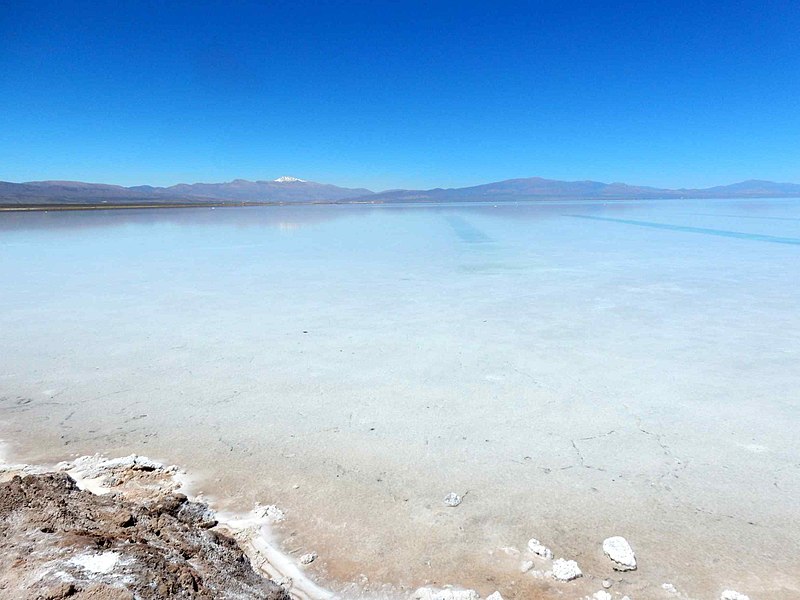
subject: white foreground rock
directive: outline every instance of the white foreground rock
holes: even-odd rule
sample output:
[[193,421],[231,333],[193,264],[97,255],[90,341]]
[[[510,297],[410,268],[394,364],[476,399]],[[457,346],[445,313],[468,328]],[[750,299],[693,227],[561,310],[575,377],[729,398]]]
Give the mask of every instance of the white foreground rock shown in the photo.
[[626,571],[635,570],[637,566],[635,555],[629,543],[624,537],[618,536],[614,536],[605,539],[602,546],[604,552],[614,563],[613,568],[618,571]]
[[447,588],[439,589],[428,587],[421,587],[415,591],[412,597],[413,600],[480,600],[479,594],[474,590],[462,590]]
[[575,561],[559,558],[554,561],[552,567],[552,575],[556,580],[563,581],[570,581],[582,576],[582,572]]
[[748,596],[732,590],[726,590],[721,593],[720,600],[750,600]]
[[521,573],[525,573],[531,570],[534,566],[534,565],[533,561],[525,561],[521,563],[520,568]]
[[487,600],[504,600],[499,592],[500,591],[495,591],[495,592],[489,595],[486,599]]
[[301,564],[307,565],[312,563],[318,558],[318,554],[315,552],[311,552],[302,555],[299,560]]
[[532,537],[528,542],[527,546],[530,551],[536,555],[549,560],[553,558],[553,554],[551,550],[547,547],[541,544],[539,540]]
[[462,497],[455,493],[451,492],[444,498],[444,502],[447,506],[452,507],[456,507],[460,505],[462,501]]
[[591,596],[591,600],[612,600],[612,595],[608,592],[604,590],[596,592]]

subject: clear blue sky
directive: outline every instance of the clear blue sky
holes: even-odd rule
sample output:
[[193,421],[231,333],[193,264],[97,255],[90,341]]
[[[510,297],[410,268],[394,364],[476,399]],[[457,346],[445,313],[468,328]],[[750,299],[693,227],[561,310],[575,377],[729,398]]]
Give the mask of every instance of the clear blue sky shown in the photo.
[[575,2],[252,2],[45,2],[4,0],[0,9],[0,180],[69,179],[129,184],[272,178],[286,174],[319,181],[373,188],[457,186],[525,176],[612,181],[668,186],[702,186],[755,178],[800,182],[800,6],[797,1]]

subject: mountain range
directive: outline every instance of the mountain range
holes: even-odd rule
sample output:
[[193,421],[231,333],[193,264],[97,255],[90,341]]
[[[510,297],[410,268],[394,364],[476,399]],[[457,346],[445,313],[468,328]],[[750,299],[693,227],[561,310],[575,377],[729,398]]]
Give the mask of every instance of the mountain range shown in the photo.
[[590,181],[561,181],[536,177],[515,179],[462,188],[438,188],[426,190],[394,190],[375,192],[362,188],[347,188],[284,176],[274,180],[251,181],[240,179],[222,183],[178,184],[170,187],[138,186],[127,187],[115,185],[69,181],[39,181],[22,183],[0,182],[0,206],[10,207],[65,206],[198,205],[357,202],[375,203],[414,202],[512,201],[582,199],[614,200],[631,199],[800,197],[800,184],[753,180],[722,186],[695,189],[687,188],[672,189]]

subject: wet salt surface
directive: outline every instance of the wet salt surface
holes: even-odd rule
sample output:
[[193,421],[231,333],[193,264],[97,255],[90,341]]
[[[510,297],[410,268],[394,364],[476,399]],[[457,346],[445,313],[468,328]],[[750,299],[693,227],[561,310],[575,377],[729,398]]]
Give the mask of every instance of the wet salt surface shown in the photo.
[[[513,598],[550,588],[581,597],[596,592],[605,577],[633,598],[665,597],[661,582],[671,582],[690,597],[717,598],[724,589],[736,589],[754,598],[791,598],[800,593],[797,418],[800,383],[800,248],[785,240],[800,239],[800,201],[753,201],[409,207],[290,207],[0,215],[0,331],[4,348],[0,380],[2,437],[11,442],[15,460],[38,462],[97,452],[122,455],[138,452],[182,466],[205,481],[204,492],[237,508],[273,504],[286,514],[274,532],[289,554],[318,553],[306,571],[335,588],[381,590],[385,582],[409,590],[452,583]],[[577,561],[585,577],[568,584],[546,584],[531,574],[551,567],[524,548],[533,534],[559,558]],[[636,548],[637,571],[616,574],[601,547],[604,538],[622,535]],[[455,508],[441,501],[452,491],[463,499]],[[531,573],[520,574],[520,563],[534,561]],[[519,557],[500,549],[521,548]]]

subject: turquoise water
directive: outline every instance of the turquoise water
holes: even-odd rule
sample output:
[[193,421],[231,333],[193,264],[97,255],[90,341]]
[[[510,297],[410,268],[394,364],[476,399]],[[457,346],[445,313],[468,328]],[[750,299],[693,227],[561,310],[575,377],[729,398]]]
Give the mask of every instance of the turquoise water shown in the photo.
[[[288,524],[275,532],[288,548],[316,549],[322,558],[312,573],[331,586],[416,586],[428,580],[498,588],[508,597],[523,597],[540,582],[520,576],[517,559],[499,548],[522,547],[535,536],[597,576],[606,576],[598,543],[613,533],[628,536],[644,566],[626,582],[634,598],[652,597],[666,580],[699,597],[717,597],[721,586],[753,592],[752,597],[789,598],[800,594],[797,498],[800,494],[798,422],[800,411],[800,200],[751,200],[398,206],[322,206],[0,214],[0,329],[3,351],[0,385],[2,436],[23,461],[60,459],[73,454],[136,452],[183,465],[200,478],[205,492],[240,509],[258,500],[287,508]],[[468,492],[458,509],[445,508],[441,499],[449,492]]]

